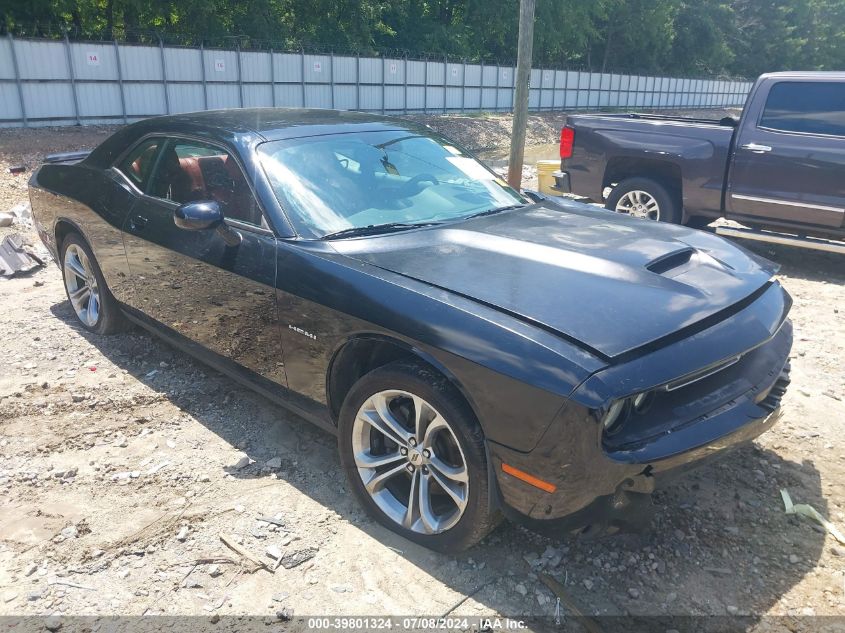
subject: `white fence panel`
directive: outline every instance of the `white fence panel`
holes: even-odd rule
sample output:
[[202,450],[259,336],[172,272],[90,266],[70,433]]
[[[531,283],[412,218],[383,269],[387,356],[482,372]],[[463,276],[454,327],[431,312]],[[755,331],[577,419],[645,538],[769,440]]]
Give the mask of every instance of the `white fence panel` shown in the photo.
[[[234,107],[307,107],[367,110],[377,112],[446,112],[512,109],[515,67],[434,59],[410,60],[399,57],[376,58],[341,55],[194,48],[169,46],[22,39],[0,38],[0,126],[41,125],[120,121],[161,114]],[[529,103],[531,110],[741,107],[752,84],[746,81],[641,76],[548,69],[531,69]]]

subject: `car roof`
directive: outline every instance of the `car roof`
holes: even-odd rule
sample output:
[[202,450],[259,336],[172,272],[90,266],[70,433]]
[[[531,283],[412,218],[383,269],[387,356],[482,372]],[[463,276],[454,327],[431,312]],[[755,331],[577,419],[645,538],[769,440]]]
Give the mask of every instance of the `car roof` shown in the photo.
[[254,134],[268,140],[369,130],[393,130],[426,129],[423,125],[400,118],[362,112],[321,109],[291,108],[242,108],[234,109],[203,111],[156,117],[143,121],[141,125],[155,130],[190,129],[204,128],[210,132],[214,131],[223,136],[243,134]]

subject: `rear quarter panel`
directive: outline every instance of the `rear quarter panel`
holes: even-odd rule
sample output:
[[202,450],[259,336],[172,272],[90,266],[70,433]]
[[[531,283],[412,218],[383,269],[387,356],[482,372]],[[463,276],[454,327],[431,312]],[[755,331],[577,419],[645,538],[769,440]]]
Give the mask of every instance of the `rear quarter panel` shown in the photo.
[[128,290],[129,274],[121,230],[135,199],[128,186],[119,182],[115,175],[81,164],[47,164],[38,169],[30,180],[30,196],[35,225],[42,240],[59,262],[60,246],[57,241],[57,226],[63,222],[72,225],[88,242],[99,264],[110,289],[118,300],[122,300]]

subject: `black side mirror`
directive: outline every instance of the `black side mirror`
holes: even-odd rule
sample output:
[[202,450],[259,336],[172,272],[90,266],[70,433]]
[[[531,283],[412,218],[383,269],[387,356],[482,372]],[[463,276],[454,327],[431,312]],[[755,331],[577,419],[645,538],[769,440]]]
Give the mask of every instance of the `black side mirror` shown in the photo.
[[198,201],[184,204],[178,207],[174,212],[174,221],[177,226],[186,230],[201,230],[215,228],[221,224],[223,220],[223,213],[216,201]]

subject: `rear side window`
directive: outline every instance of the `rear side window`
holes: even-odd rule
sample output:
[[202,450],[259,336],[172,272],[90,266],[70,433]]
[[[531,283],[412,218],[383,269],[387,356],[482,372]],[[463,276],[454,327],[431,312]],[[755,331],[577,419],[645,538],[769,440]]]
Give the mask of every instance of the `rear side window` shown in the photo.
[[770,91],[759,126],[781,131],[845,136],[845,82],[782,82],[774,85]]
[[163,139],[150,139],[141,143],[129,153],[117,167],[120,171],[142,191],[145,191],[146,186],[152,173],[156,158],[163,143]]

